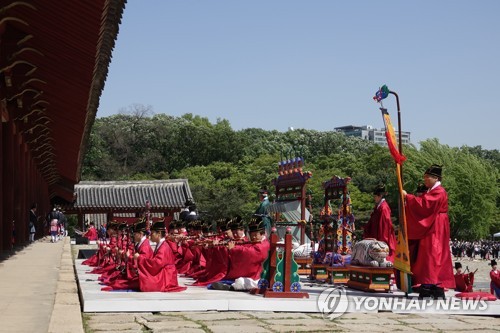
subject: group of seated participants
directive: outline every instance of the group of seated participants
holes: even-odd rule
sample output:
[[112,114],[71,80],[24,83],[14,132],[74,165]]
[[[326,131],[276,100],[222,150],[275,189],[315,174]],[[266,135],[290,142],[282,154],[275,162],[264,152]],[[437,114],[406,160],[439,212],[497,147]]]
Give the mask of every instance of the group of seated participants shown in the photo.
[[247,236],[245,224],[241,217],[217,221],[217,233],[212,232],[210,225],[199,220],[189,221],[172,221],[167,229],[164,221],[151,222],[143,221],[133,224],[111,222],[107,229],[109,239],[99,241],[96,254],[82,263],[96,268],[88,273],[100,274],[99,280],[104,291],[125,290],[133,290],[147,292],[180,292],[187,288],[178,284],[178,274],[194,279],[194,286],[224,285],[228,288],[213,288],[228,290],[249,290],[257,287],[263,264],[268,255],[270,245],[265,236],[264,225],[261,216],[253,216],[248,224],[249,239]]

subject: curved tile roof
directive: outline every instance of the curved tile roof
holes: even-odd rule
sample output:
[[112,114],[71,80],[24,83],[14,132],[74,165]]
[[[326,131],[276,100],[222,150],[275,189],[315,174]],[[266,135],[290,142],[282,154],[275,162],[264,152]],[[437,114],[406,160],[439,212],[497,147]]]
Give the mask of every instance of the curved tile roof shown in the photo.
[[177,209],[184,208],[185,203],[188,199],[192,200],[192,195],[187,179],[179,179],[175,180],[128,181],[83,181],[75,186],[75,192],[76,200],[72,208],[86,210],[91,209],[102,210],[106,209],[123,210],[134,210],[143,209],[147,200],[149,200],[151,205],[151,210],[172,209]]

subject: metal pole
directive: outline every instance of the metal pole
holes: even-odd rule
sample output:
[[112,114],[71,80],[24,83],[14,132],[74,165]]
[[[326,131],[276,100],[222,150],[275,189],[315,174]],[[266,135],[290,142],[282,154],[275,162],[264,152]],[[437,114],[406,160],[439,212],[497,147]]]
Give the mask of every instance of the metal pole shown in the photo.
[[[399,99],[398,94],[392,91],[389,91],[389,93],[394,95],[396,97],[398,116],[398,146],[399,152],[402,156],[403,154],[402,135],[401,119],[401,115]],[[403,176],[402,165],[400,167],[400,175],[402,180],[403,180]]]

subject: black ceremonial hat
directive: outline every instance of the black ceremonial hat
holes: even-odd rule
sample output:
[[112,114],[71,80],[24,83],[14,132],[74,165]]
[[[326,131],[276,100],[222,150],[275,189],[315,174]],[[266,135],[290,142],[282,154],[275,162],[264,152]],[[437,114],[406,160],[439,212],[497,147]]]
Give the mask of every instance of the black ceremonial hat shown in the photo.
[[462,267],[462,266],[460,262],[455,262],[455,267],[454,265],[455,269],[463,268]]
[[226,231],[230,229],[230,225],[231,219],[229,218],[222,218],[217,221],[217,226],[222,232]]
[[230,230],[245,229],[244,222],[241,216],[237,216],[230,221],[232,222],[229,222]]
[[266,186],[261,187],[258,192],[262,194],[268,194],[268,190]]
[[206,221],[202,221],[201,224],[202,231],[203,233],[207,233],[211,232],[211,223]]
[[253,215],[249,223],[248,224],[249,232],[253,232],[262,231],[265,229],[264,224],[262,217],[263,216],[257,215]]
[[490,264],[488,264],[492,266],[492,267],[497,265],[497,262],[495,260],[491,260]]
[[166,229],[164,221],[157,221],[156,223],[155,221],[151,227],[151,230],[158,231],[166,231]]
[[127,229],[128,225],[128,223],[127,222],[123,222],[119,224],[118,227],[119,230],[123,230]]
[[117,221],[114,220],[110,221],[107,225],[107,229],[114,229],[118,227],[119,225],[119,223]]
[[202,221],[198,220],[194,220],[190,222],[189,221],[189,225],[192,230],[202,230]]
[[441,166],[434,164],[433,164],[425,171],[425,175],[426,174],[441,178],[442,173],[442,166]]
[[178,221],[176,220],[174,220],[170,222],[169,225],[169,229],[171,230],[175,229],[178,229]]
[[145,232],[147,229],[147,223],[145,222],[139,222],[135,224],[134,223],[133,230],[135,232]]
[[384,195],[386,191],[385,185],[381,184],[378,185],[374,188],[373,193],[375,195]]

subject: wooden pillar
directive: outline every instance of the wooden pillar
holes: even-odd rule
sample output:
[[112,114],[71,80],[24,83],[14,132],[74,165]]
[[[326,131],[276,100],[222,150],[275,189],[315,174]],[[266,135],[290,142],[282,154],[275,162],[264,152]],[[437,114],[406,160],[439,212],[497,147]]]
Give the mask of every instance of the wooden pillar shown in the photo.
[[18,136],[19,141],[20,157],[20,194],[19,198],[20,216],[18,223],[20,230],[20,234],[18,237],[23,244],[28,242],[29,233],[28,226],[29,217],[28,213],[31,205],[30,200],[31,195],[29,192],[28,184],[29,178],[29,172],[27,150],[27,146],[22,138],[21,133]]
[[[301,187],[301,196],[300,200],[301,202],[301,221],[305,221],[306,201],[306,187],[305,182]],[[307,221],[304,223],[300,222],[300,243],[301,245],[305,243],[305,229]]]
[[[30,208],[33,203],[35,203],[39,206],[41,205],[41,202],[39,201],[37,187],[36,189],[37,178],[37,174],[34,165],[34,161],[32,160],[32,156],[28,146],[26,146],[27,152],[26,151],[27,157],[27,171],[28,177],[27,190],[29,195],[28,202]],[[38,234],[41,227],[38,222],[35,225],[36,232],[35,237],[38,238]],[[42,207],[37,207],[36,215],[39,217],[41,212],[41,208]]]
[[34,160],[32,160],[33,170],[36,177],[33,189],[36,193],[36,197],[35,201],[38,206],[37,213],[39,217],[39,223],[37,229],[37,237],[42,237],[46,235],[48,231],[46,217],[49,211],[49,207],[48,190],[44,181],[39,172]]
[[24,223],[22,211],[22,207],[24,206],[23,200],[22,187],[22,172],[23,174],[22,155],[20,141],[20,136],[14,124],[13,128],[14,132],[13,141],[13,156],[14,166],[13,170],[14,186],[14,191],[13,204],[14,214],[13,218],[15,223],[15,245],[23,244],[24,240]]
[[[3,172],[3,167],[5,158],[4,155],[4,149],[5,140],[3,139],[3,135],[4,123],[2,118],[1,115],[0,116],[0,156],[2,156],[2,161],[0,161],[0,193],[2,193],[0,201],[0,229],[3,233],[3,226],[6,222],[4,219],[3,213],[4,209],[3,208],[3,204],[5,197],[4,193],[3,178],[4,173]],[[0,251],[4,250],[3,237],[0,236]],[[0,114],[1,114],[2,111],[0,109]]]
[[12,223],[14,216],[13,212],[14,184],[14,176],[13,178],[14,171],[13,148],[14,144],[13,135],[13,125],[11,122],[2,123],[3,128],[2,130],[3,152],[2,156],[3,170],[2,176],[3,180],[3,191],[2,195],[3,199],[3,207],[2,214],[3,218],[2,223],[2,250],[9,250],[11,247],[12,227]]
[[115,212],[111,211],[107,213],[106,224],[107,227],[110,221],[113,221],[114,217],[114,213]]
[[80,211],[77,215],[78,217],[78,225],[81,226],[81,231],[84,231],[84,213]]

